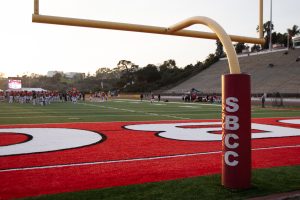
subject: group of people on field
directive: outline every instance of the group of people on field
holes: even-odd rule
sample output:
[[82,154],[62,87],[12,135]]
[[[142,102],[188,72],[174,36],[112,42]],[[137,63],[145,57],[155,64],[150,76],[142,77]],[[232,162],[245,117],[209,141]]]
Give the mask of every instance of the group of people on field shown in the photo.
[[190,93],[192,94],[188,93],[190,94],[185,94],[182,96],[182,100],[186,102],[204,102],[217,103],[221,103],[221,97],[216,95],[210,95],[202,96],[198,95],[195,93]]
[[104,102],[108,100],[108,96],[111,96],[110,92],[106,93],[107,92],[98,91],[100,92],[96,92],[90,95],[90,101],[95,102]]
[[71,90],[66,92],[48,91],[10,91],[3,93],[3,97],[9,102],[7,103],[18,103],[22,104],[27,103],[31,103],[34,105],[40,105],[44,106],[51,103],[52,102],[65,102],[70,101],[76,104],[79,99],[85,100],[85,94],[80,92],[76,90]]
[[[155,100],[155,95],[152,93],[150,93],[150,103],[153,103]],[[140,101],[143,101],[144,99],[144,95],[142,92],[140,95]],[[160,102],[161,100],[161,96],[159,93],[157,96],[157,101]],[[146,99],[148,96],[149,95],[146,95]]]

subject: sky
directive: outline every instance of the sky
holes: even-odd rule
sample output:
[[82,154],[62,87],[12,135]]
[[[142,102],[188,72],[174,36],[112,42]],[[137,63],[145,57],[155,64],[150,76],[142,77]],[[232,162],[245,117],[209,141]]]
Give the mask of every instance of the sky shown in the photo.
[[[33,0],[0,0],[0,71],[7,77],[34,73],[44,75],[49,71],[80,72],[94,74],[97,69],[102,67],[115,68],[119,60],[128,60],[142,67],[148,64],[159,64],[168,59],[174,59],[179,67],[184,67],[189,64],[194,64],[198,61],[204,61],[209,53],[214,53],[216,48],[215,41],[213,40],[141,33],[100,29],[32,23]],[[192,16],[205,16],[213,19],[219,23],[225,30],[229,34],[253,37],[258,37],[256,30],[258,23],[258,0],[146,0],[40,0],[40,14],[47,15],[109,21],[167,27]],[[294,25],[300,26],[300,0],[273,0],[273,20],[275,31],[283,33]],[[264,23],[270,19],[270,0],[264,0]],[[211,31],[203,25],[195,25],[187,29],[202,31]]]

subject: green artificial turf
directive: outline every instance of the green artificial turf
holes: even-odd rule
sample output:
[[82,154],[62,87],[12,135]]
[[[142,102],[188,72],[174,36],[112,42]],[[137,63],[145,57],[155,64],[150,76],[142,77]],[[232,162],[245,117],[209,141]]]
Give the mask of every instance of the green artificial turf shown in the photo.
[[[162,102],[151,103],[147,101],[142,102],[130,100],[115,100],[113,101],[93,103],[89,102],[81,102],[77,104],[73,104],[69,102],[63,103],[55,103],[45,106],[26,104],[20,104],[16,103],[10,104],[2,102],[0,104],[0,124],[27,124],[50,123],[77,122],[96,122],[119,121],[138,121],[171,120],[205,119],[221,119],[221,104],[215,104],[186,103],[182,102],[170,102],[166,103]],[[252,118],[273,117],[289,117],[300,116],[300,108],[268,108],[252,107]]]
[[202,200],[238,199],[243,199],[271,194],[291,191],[300,189],[300,166],[293,166],[289,167],[280,167],[265,169],[259,169],[253,170],[252,181],[252,186],[250,189],[242,190],[232,190],[224,188],[220,184],[220,175],[204,176],[177,180],[143,184],[139,185],[133,185],[94,190],[59,194],[55,195],[47,195],[31,198],[27,198],[25,199],[46,200],[50,199],[63,200],[77,200],[90,199],[113,200],[189,200],[204,199]]

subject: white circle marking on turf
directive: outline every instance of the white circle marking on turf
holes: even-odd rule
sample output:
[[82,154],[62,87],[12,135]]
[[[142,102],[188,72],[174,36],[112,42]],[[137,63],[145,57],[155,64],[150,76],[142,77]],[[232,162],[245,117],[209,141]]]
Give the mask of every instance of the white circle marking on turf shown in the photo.
[[300,124],[300,119],[290,119],[286,120],[279,120],[279,122],[290,124]]
[[26,142],[7,146],[0,146],[0,156],[16,155],[23,154],[43,152],[62,150],[67,149],[81,147],[93,144],[103,140],[103,137],[99,134],[91,131],[75,129],[59,128],[7,128],[5,129],[0,129],[0,134],[9,132],[12,133],[17,133],[31,135],[32,139]]
[[[160,132],[157,134],[161,137],[171,139],[187,141],[222,141],[222,135],[218,134],[210,133],[213,131],[220,131],[223,129],[220,127],[196,128],[195,127],[187,128],[182,126],[199,126],[220,125],[221,127],[221,122],[197,122],[193,123],[187,123],[153,124],[147,124],[129,125],[124,127],[131,130],[144,131],[149,131]],[[271,125],[252,123],[252,129],[255,129],[263,131],[262,133],[252,133],[252,139],[265,138],[274,138],[294,136],[300,136],[300,129]]]

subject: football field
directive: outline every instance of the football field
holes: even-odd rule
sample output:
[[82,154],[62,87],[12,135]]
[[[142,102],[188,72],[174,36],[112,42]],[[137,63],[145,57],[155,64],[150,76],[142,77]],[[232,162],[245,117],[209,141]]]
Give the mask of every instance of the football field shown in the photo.
[[[149,101],[145,101],[120,99],[104,102],[93,103],[89,102],[73,104],[69,102],[67,103],[55,103],[45,106],[34,106],[30,104],[13,104],[1,103],[0,118],[0,124],[27,124],[50,123],[75,122],[98,122],[121,121],[139,121],[174,120],[205,119],[221,119],[221,104],[215,104],[188,103],[180,102],[156,102],[151,104]],[[286,108],[267,108],[253,107],[252,112],[252,118],[279,117],[299,117],[300,113],[300,107]]]
[[[220,186],[221,160],[221,104],[210,104],[175,102],[159,102],[151,103],[147,101],[117,99],[105,102],[54,103],[44,106],[25,104],[16,104],[0,103],[0,199],[9,199],[63,193],[63,195],[40,197],[51,199],[95,199],[101,197],[101,199],[183,199],[193,199],[197,196],[202,199],[220,199],[220,195],[225,199],[241,199],[263,194],[300,189],[300,107],[264,108],[252,107],[252,146],[253,188],[247,191],[228,191]],[[279,180],[273,180],[270,174],[278,173]],[[263,179],[263,187],[257,181]],[[88,191],[76,193],[66,193],[66,192]],[[207,188],[209,184],[211,189]]]

